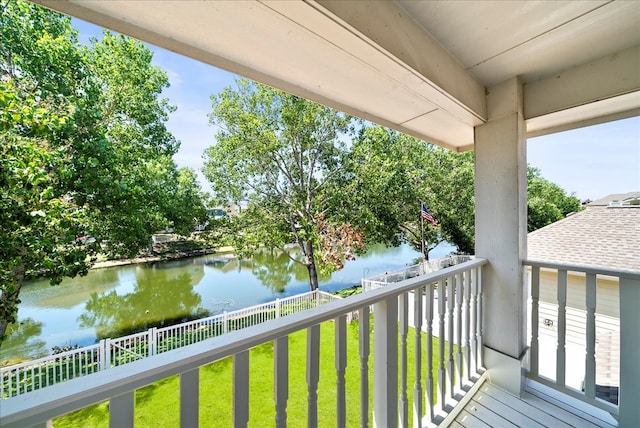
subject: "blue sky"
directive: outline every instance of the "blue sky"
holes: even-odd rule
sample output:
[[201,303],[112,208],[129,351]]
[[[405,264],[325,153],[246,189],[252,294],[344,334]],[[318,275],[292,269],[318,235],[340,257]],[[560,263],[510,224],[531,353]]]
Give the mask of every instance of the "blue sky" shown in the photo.
[[[640,117],[618,121],[529,139],[527,143],[528,163],[540,169],[543,177],[557,184],[569,193],[573,193],[581,199],[597,199],[613,193],[623,193],[640,190]],[[216,68],[153,46],[147,45],[154,53],[153,63],[167,72],[172,86],[162,94],[179,108],[171,116],[167,126],[177,139],[181,141],[181,149],[174,159],[178,165],[190,167],[198,172],[201,184],[206,191],[210,188],[200,172],[203,151],[215,142],[215,129],[209,125],[207,115],[211,110],[210,96],[217,93],[226,86],[233,85],[237,76]],[[91,36],[100,38],[102,29],[74,18],[73,25],[80,33],[80,40],[84,42]]]

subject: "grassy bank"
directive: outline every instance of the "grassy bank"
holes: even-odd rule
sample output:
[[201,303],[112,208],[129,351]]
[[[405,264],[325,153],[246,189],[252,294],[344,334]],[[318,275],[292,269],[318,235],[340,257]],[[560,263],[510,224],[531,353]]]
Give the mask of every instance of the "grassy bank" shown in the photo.
[[211,248],[209,242],[198,238],[196,232],[192,237],[186,238],[170,234],[161,234],[155,235],[157,240],[153,245],[152,251],[143,251],[137,257],[125,259],[108,259],[103,256],[99,256],[97,262],[91,267],[95,269],[141,263],[145,263],[199,256],[204,255],[218,253],[227,253],[233,251],[233,247],[225,247]]
[[[230,358],[200,368],[200,422],[202,426],[232,426],[232,363]],[[135,427],[179,427],[179,378],[174,376],[136,391],[135,418]],[[250,353],[250,412],[249,427],[274,427],[275,414],[273,396],[273,345],[269,343],[253,348]],[[307,390],[305,379],[306,345],[306,331],[301,331],[289,336],[289,375],[288,426],[306,426]],[[334,322],[326,322],[321,325],[320,383],[318,389],[318,404],[319,426],[335,426],[335,391],[336,379],[334,361]],[[358,347],[358,323],[355,321],[347,326],[347,365],[346,378],[347,426],[359,426],[360,398],[360,375]],[[108,403],[101,403],[54,420],[54,427],[109,427]],[[409,403],[413,399],[414,357],[414,332],[411,330],[408,341]],[[369,362],[370,385],[372,385],[372,373],[373,361],[371,356]],[[434,355],[437,355],[438,340],[434,338]],[[370,393],[370,410],[372,397]]]

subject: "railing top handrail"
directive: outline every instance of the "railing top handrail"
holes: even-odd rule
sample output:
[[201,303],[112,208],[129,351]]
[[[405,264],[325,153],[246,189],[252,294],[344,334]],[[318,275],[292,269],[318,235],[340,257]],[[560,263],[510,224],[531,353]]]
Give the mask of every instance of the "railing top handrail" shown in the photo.
[[560,263],[556,263],[532,260],[524,260],[523,265],[527,266],[560,270],[564,270],[576,272],[581,272],[589,274],[596,274],[621,277],[635,279],[640,279],[640,271],[636,271],[620,269],[612,269],[590,266]]
[[176,349],[93,374],[89,387],[86,378],[77,378],[23,395],[4,400],[0,409],[0,417],[4,424],[21,424],[29,426],[88,405],[107,400],[173,375],[186,372],[273,340],[349,313],[364,307],[392,298],[421,286],[441,280],[461,272],[484,265],[488,260],[478,258],[449,268],[395,283],[393,287],[386,287],[327,303],[321,306],[239,330],[231,334],[218,336],[189,346]]

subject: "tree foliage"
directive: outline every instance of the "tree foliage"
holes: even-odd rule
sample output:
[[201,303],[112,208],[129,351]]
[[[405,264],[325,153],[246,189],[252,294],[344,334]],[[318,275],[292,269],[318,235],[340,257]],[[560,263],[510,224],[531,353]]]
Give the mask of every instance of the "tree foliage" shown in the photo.
[[85,274],[98,250],[112,256],[133,255],[146,246],[155,231],[171,226],[187,231],[194,226],[193,216],[204,216],[204,205],[196,196],[196,185],[187,172],[179,172],[172,158],[179,145],[164,125],[172,108],[159,94],[169,83],[165,72],[151,65],[151,52],[139,42],[106,31],[101,40],[92,40],[89,46],[80,45],[69,18],[23,1],[5,1],[0,6],[0,136],[3,143],[0,148],[0,338],[5,333],[7,323],[15,321],[20,289],[25,281],[36,276],[49,277],[54,285],[64,277]]
[[[356,219],[355,223],[364,227],[366,242],[378,242],[393,246],[407,242],[420,251],[424,228],[425,255],[442,241],[448,241],[455,244],[460,252],[473,252],[473,166],[471,154],[457,154],[434,145],[380,126],[362,128],[352,147],[349,158],[349,173],[335,190],[342,193],[344,212]],[[437,220],[437,227],[420,220],[420,208],[423,201]]]
[[[437,228],[425,223],[426,253],[442,241],[447,241],[455,245],[460,253],[473,254],[475,245],[474,206],[474,160],[472,152],[456,153],[382,127],[376,126],[362,129],[352,146],[349,156],[349,174],[343,175],[344,180],[334,190],[342,195],[343,212],[351,218],[353,223],[364,228],[366,241],[380,242],[391,246],[408,241],[416,250],[421,250],[420,203],[424,202],[438,222]],[[556,221],[580,209],[580,202],[574,195],[568,195],[558,186],[544,179],[538,169],[528,167],[528,226],[531,231]]]
[[572,194],[567,195],[565,191],[557,185],[543,178],[539,169],[529,166],[527,173],[528,181],[528,219],[527,224],[529,233],[561,219],[572,213],[579,211],[581,208],[580,200]]
[[215,144],[205,151],[205,164],[203,170],[221,204],[247,199],[250,206],[235,223],[234,245],[246,254],[254,254],[260,247],[284,249],[287,244],[297,243],[303,257],[298,261],[308,268],[311,290],[318,287],[318,269],[332,271],[341,267],[342,259],[353,257],[353,252],[360,246],[361,234],[347,221],[336,221],[336,195],[327,191],[340,172],[347,149],[343,139],[351,130],[352,118],[325,107],[260,84],[239,80],[236,88],[227,87],[219,94],[212,97],[211,123],[219,127]]

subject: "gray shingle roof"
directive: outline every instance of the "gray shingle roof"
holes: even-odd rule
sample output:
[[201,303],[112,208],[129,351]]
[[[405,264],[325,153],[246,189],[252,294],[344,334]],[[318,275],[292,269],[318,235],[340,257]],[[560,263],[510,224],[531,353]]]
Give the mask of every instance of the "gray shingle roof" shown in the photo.
[[640,192],[627,192],[629,193],[617,194],[612,194],[597,200],[590,202],[587,206],[608,206],[611,202],[616,201],[623,201],[628,199],[640,197]]
[[640,206],[630,207],[608,207],[609,201],[626,199],[640,196],[640,192],[633,192],[622,195],[611,195],[588,205],[586,209],[528,234],[528,259],[530,260],[614,269],[640,271]]

